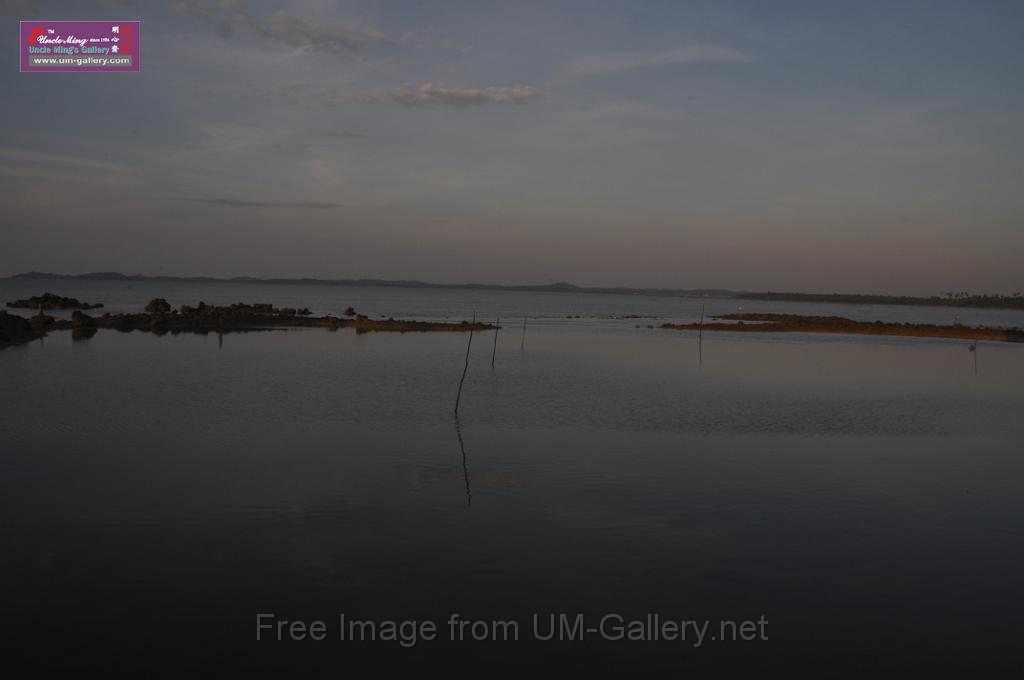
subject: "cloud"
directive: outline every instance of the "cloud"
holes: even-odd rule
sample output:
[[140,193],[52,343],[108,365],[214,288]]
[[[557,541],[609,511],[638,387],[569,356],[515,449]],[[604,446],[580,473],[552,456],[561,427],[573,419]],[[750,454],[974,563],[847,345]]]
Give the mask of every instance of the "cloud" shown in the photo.
[[220,197],[209,198],[193,197],[172,197],[171,200],[187,202],[208,204],[231,207],[254,208],[297,208],[320,209],[331,209],[345,207],[341,203],[323,202],[297,201],[258,201]]
[[332,132],[327,132],[326,135],[330,137],[352,140],[360,140],[369,139],[369,135],[365,133],[349,131],[336,131]]
[[694,63],[735,62],[750,60],[747,55],[735,49],[711,45],[694,45],[658,52],[626,52],[581,56],[570,59],[561,65],[552,76],[552,81],[562,81],[616,74],[639,69],[684,65]]
[[381,32],[338,24],[308,21],[281,10],[275,11],[264,21],[250,13],[242,0],[192,0],[188,2],[179,2],[176,6],[177,11],[194,17],[211,27],[222,37],[228,37],[236,31],[273,42],[314,51],[339,54],[353,54],[358,53],[373,45],[399,45],[407,42],[411,36],[392,37]]
[[76,172],[64,172],[57,170],[50,170],[39,168],[10,168],[0,166],[0,176],[7,177],[17,181],[45,183],[51,185],[73,183],[104,186],[108,187],[125,188],[134,186],[138,183],[130,176],[118,175],[95,174]]
[[222,37],[228,37],[232,32],[231,22],[229,20],[229,12],[231,16],[240,11],[242,7],[240,0],[193,0],[189,2],[179,2],[174,5],[175,11],[191,16],[215,30]]
[[534,101],[540,97],[540,92],[536,88],[527,86],[471,88],[461,88],[425,83],[414,89],[403,87],[362,96],[358,98],[363,101],[392,103],[410,106],[435,105],[446,105],[460,107],[474,106],[489,103],[502,103],[525,104]]
[[81,171],[91,171],[111,173],[128,172],[126,166],[96,158],[54,154],[32,150],[9,147],[0,148],[0,159],[6,159],[18,162],[19,164],[28,163],[50,166],[56,168],[64,168]]
[[74,156],[10,147],[0,147],[0,175],[21,180],[34,180],[55,183],[71,182],[123,187],[136,185],[138,181],[138,174],[130,167],[91,156]]

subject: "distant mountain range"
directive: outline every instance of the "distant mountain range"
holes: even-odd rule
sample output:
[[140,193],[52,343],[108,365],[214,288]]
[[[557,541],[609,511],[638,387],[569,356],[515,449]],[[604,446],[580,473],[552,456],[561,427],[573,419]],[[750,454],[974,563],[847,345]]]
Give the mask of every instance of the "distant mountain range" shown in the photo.
[[280,278],[233,277],[229,278],[128,275],[116,272],[99,272],[69,275],[33,271],[14,275],[11,279],[67,280],[114,281],[181,281],[207,283],[253,283],[264,284],[362,286],[413,288],[492,290],[597,294],[612,294],[672,297],[705,297],[730,298],[736,296],[736,292],[722,289],[677,289],[610,287],[583,287],[565,282],[537,285],[506,285],[471,283],[443,284],[411,280],[353,279]]
[[69,275],[33,271],[14,275],[11,279],[28,280],[151,281],[178,281],[208,283],[244,283],[298,285],[365,286],[385,287],[480,290],[657,296],[662,297],[711,298],[804,302],[985,308],[1024,309],[1024,295],[978,295],[966,293],[948,293],[942,296],[921,297],[881,295],[792,293],[788,292],[741,292],[725,289],[685,289],[606,287],[584,287],[565,282],[536,285],[506,285],[471,283],[443,284],[410,280],[286,278],[234,277],[230,278],[129,275],[117,272],[99,272]]

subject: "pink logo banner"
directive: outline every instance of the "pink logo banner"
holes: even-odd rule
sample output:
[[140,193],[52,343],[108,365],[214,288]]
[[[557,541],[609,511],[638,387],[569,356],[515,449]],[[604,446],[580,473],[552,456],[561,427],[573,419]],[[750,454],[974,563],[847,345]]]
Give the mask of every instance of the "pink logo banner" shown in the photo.
[[25,72],[138,72],[140,68],[140,21],[20,21],[20,71]]

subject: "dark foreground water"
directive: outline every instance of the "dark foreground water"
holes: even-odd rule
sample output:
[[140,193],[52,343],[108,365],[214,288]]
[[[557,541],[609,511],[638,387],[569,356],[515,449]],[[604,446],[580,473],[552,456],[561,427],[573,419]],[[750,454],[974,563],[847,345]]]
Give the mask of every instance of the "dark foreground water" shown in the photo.
[[[578,303],[520,295],[491,301],[496,312],[548,309],[528,330],[524,351],[518,326],[503,330],[491,370],[492,334],[476,334],[458,424],[451,415],[468,336],[456,334],[356,335],[351,331],[297,330],[211,336],[157,336],[107,331],[77,343],[66,333],[0,353],[2,440],[0,459],[0,677],[208,676],[371,677],[395,670],[477,676],[631,676],[655,671],[676,677],[1010,677],[1019,671],[1024,593],[1024,396],[1024,346],[982,343],[973,355],[964,341],[705,334],[700,351],[695,334],[646,329],[647,320],[611,321],[602,317],[635,311],[686,318],[700,303],[596,296]],[[325,312],[354,299],[361,311],[391,315],[415,306],[424,317],[490,311],[482,294],[414,291],[410,303],[399,291],[325,292]],[[438,639],[374,643],[339,640],[341,613],[350,619],[433,622]],[[620,640],[620,619],[650,621],[688,621],[686,640]],[[279,640],[273,627],[256,636],[260,612],[283,620],[324,621],[326,640]],[[225,297],[255,302],[303,295],[291,288],[248,295],[211,288],[198,295],[167,295],[175,305]],[[542,640],[559,613],[584,639]],[[124,292],[125,307],[144,304],[151,291]],[[470,624],[452,641],[452,615]]]

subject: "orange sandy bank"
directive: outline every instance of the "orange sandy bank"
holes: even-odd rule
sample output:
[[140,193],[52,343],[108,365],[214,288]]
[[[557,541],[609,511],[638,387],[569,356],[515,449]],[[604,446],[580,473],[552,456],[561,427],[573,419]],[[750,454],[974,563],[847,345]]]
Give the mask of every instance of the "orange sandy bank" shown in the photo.
[[942,326],[929,324],[889,323],[879,321],[871,322],[862,322],[835,316],[808,316],[787,314],[753,313],[739,313],[711,317],[719,322],[680,324],[662,324],[663,329],[744,332],[790,332],[922,337],[1019,342],[1024,342],[1024,330],[993,327],[974,327],[959,325]]

